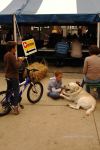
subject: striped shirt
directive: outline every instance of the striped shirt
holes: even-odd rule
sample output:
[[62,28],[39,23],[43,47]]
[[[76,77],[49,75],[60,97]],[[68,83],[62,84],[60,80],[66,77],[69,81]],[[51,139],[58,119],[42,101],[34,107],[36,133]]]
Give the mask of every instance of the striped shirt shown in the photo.
[[55,50],[56,48],[56,53],[63,54],[67,54],[68,50],[69,50],[69,46],[68,43],[64,42],[58,42],[56,45]]

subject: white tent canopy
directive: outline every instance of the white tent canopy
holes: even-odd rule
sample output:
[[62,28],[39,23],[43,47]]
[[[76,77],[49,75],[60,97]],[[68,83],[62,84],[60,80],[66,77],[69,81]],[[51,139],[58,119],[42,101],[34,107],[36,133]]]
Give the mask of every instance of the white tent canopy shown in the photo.
[[[100,0],[0,0],[0,24],[5,23],[12,23],[12,21],[15,15],[18,23],[25,23],[44,24],[57,24],[76,23],[74,24],[80,23],[84,24],[85,23],[91,23],[100,22]],[[97,31],[98,37],[97,36],[98,41],[97,42],[99,46],[100,32],[100,23],[98,23],[98,33]]]
[[24,14],[98,14],[100,11],[100,0],[0,0],[0,14],[15,14],[19,13]]
[[[0,22],[3,21],[2,18],[3,15],[5,22],[9,19],[5,17],[8,16],[15,14],[19,17],[17,17],[18,22],[31,22],[33,19],[33,22],[45,22],[45,20],[52,23],[53,22],[57,22],[58,20],[58,23],[64,20],[65,23],[65,20],[69,22],[73,22],[78,20],[84,22],[86,19],[87,23],[88,21],[92,22],[94,21],[97,14],[99,14],[100,10],[100,0],[0,0],[0,15],[1,17]],[[75,17],[75,15],[77,16],[79,17]],[[83,18],[80,18],[81,17]]]

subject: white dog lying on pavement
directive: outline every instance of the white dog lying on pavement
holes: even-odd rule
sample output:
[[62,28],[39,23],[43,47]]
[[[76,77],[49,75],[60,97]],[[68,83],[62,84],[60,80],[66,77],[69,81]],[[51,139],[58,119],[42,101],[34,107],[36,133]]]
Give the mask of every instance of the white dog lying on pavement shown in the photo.
[[63,89],[60,95],[62,97],[68,100],[69,101],[71,101],[75,103],[73,104],[68,104],[69,107],[76,109],[82,108],[87,110],[86,113],[86,115],[90,115],[90,113],[94,111],[96,106],[96,101],[94,97],[92,96],[81,87],[76,83],[72,82],[71,82],[67,85],[66,89]]

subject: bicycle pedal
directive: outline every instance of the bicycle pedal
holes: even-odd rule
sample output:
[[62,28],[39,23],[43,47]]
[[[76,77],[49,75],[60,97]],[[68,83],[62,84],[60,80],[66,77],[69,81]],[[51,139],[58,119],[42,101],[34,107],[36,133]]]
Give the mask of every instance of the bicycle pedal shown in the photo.
[[20,108],[23,109],[24,109],[24,106],[21,104],[19,104]]

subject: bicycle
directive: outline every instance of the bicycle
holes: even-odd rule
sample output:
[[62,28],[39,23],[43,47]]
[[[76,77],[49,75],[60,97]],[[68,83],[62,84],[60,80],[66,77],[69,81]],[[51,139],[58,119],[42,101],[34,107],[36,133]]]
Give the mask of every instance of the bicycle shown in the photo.
[[[24,106],[20,104],[20,103],[22,99],[22,95],[26,88],[28,87],[27,92],[27,98],[29,102],[34,104],[38,102],[41,98],[43,94],[43,86],[41,82],[36,80],[33,76],[32,80],[30,76],[30,71],[34,71],[33,72],[37,71],[36,69],[32,69],[26,68],[27,75],[25,81],[24,81],[20,84],[18,85],[23,88],[21,90],[20,88],[19,97],[19,105],[22,109],[23,107]],[[8,112],[9,114],[12,109],[13,111],[13,91],[12,89],[9,91],[1,91],[0,94],[0,116],[3,116],[8,114]],[[10,79],[5,79],[8,80]],[[28,86],[29,84],[29,88]]]

